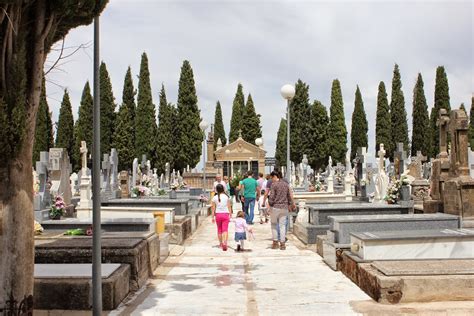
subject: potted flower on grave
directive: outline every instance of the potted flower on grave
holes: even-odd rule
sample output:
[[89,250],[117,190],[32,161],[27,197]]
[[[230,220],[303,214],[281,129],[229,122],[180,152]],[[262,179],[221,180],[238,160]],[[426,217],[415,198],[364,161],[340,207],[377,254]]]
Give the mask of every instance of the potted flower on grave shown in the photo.
[[50,219],[55,220],[59,220],[64,214],[66,206],[64,201],[62,197],[59,195],[57,196],[56,196],[52,205],[49,213]]
[[40,223],[35,220],[34,223],[34,234],[37,235],[41,235],[44,231],[44,230]]
[[179,187],[179,183],[175,182],[173,183],[172,183],[170,187],[171,189],[169,193],[169,198],[172,199],[176,199],[177,197],[177,193],[176,191]]

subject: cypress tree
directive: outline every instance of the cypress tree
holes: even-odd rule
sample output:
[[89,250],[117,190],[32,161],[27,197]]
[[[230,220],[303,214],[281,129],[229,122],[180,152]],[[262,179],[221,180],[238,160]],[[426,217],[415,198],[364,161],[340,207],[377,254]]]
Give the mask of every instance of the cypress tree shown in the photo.
[[219,101],[217,101],[216,106],[214,124],[214,151],[217,147],[217,143],[219,138],[221,140],[222,146],[225,146],[227,142],[227,139],[226,139],[224,127],[222,115],[222,110],[221,105]]
[[313,104],[311,110],[311,114],[309,118],[309,123],[308,132],[304,140],[304,149],[306,147],[309,164],[313,170],[324,169],[327,162],[329,149],[328,144],[328,134],[329,120],[326,108],[321,102],[316,100]]
[[173,153],[175,152],[174,141],[174,121],[172,105],[167,102],[166,94],[165,89],[163,83],[160,93],[160,99],[158,117],[158,131],[156,139],[157,143],[157,158],[158,158],[156,166],[159,174],[164,173],[165,171],[165,164],[170,162],[170,166],[174,166],[174,157]]
[[[178,135],[178,112],[177,108],[174,104],[170,103],[168,103],[168,108],[171,112],[171,121],[173,122],[172,127],[172,131],[173,135]],[[175,137],[173,137],[171,141],[172,141],[173,146],[172,157],[172,161],[170,162],[170,166],[175,169],[178,169],[177,158],[178,155],[177,146],[179,146],[179,140]]]
[[188,165],[193,168],[196,166],[200,159],[202,148],[203,134],[199,126],[201,120],[200,115],[200,111],[197,104],[197,98],[193,71],[189,62],[190,61],[185,60],[181,68],[181,73],[179,83],[177,109],[177,116],[178,120],[177,133],[178,144],[177,148],[178,152],[176,164],[179,170],[183,170]]
[[114,131],[115,123],[115,99],[113,95],[111,83],[106,64],[103,61],[100,66],[100,110],[101,114],[100,118],[101,124],[101,154],[110,153],[110,149],[112,148],[112,143]]
[[247,100],[244,112],[243,119],[243,123],[242,136],[244,140],[250,143],[255,145],[255,140],[260,137],[262,137],[262,133],[260,123],[260,115],[256,113],[253,101],[251,94],[249,94]]
[[359,87],[357,86],[355,97],[354,110],[352,115],[351,138],[351,161],[356,157],[358,147],[368,147],[368,124],[361,94]]
[[413,123],[412,132],[411,155],[416,157],[417,151],[421,151],[423,155],[430,155],[431,151],[431,146],[430,123],[427,104],[424,91],[424,85],[422,77],[419,72],[417,79],[414,89],[413,94],[413,112],[412,117]]
[[278,167],[286,166],[287,164],[287,124],[286,119],[282,118],[280,122],[279,128],[278,131],[276,144],[275,157],[277,164]]
[[393,72],[392,86],[392,90],[390,107],[391,125],[391,136],[392,134],[391,148],[395,149],[397,143],[403,143],[405,151],[408,151],[409,145],[407,115],[405,108],[405,102],[403,93],[401,89],[402,85],[400,75],[399,68],[396,63]]
[[336,163],[338,162],[345,163],[345,158],[347,150],[347,131],[345,123],[344,108],[342,94],[339,80],[335,79],[332,84],[330,113],[329,136],[328,134],[329,153],[332,157],[333,161]]
[[467,115],[467,113],[464,103],[461,103],[460,107],[459,108],[459,109],[464,111],[464,113],[466,113]]
[[299,79],[295,85],[295,95],[290,104],[290,160],[296,164],[300,163],[306,150],[303,145],[308,129],[308,118],[310,117],[311,109],[309,98],[309,86],[301,80]]
[[47,151],[54,146],[53,127],[52,122],[51,115],[47,101],[46,96],[45,84],[45,80],[43,77],[42,89],[40,99],[39,107],[37,115],[36,122],[35,136],[33,148],[33,166],[35,166],[36,161],[39,161],[41,151]]
[[73,160],[73,152],[72,152],[74,144],[74,122],[69,94],[69,93],[65,90],[60,110],[58,121],[56,139],[55,147],[60,148],[64,148],[66,149],[71,160]]
[[474,94],[471,99],[470,117],[469,122],[469,138],[470,146],[471,150],[474,150]]
[[74,130],[74,135],[75,143],[73,152],[74,158],[74,170],[77,171],[81,169],[81,155],[80,153],[81,141],[85,141],[88,149],[88,153],[92,153],[93,127],[93,96],[92,98],[89,82],[86,83],[83,89],[82,96],[79,108],[79,112],[78,119],[76,122]]
[[434,97],[434,105],[432,113],[431,121],[432,141],[432,145],[431,156],[434,157],[439,153],[439,128],[436,123],[438,119],[439,111],[441,108],[446,109],[449,114],[450,110],[450,105],[449,88],[448,81],[444,66],[438,66],[436,72],[435,90]]
[[376,153],[375,155],[377,158],[380,144],[384,144],[384,147],[386,151],[386,157],[393,157],[393,148],[391,148],[391,126],[390,113],[386,90],[385,85],[383,81],[380,81],[378,88],[377,104],[376,123],[376,138],[375,142],[376,146]]
[[239,136],[239,131],[243,130],[243,118],[245,107],[245,100],[243,92],[243,87],[239,82],[236,94],[233,101],[232,113],[230,125],[229,140],[229,144],[235,141]]
[[135,109],[135,90],[133,84],[130,67],[129,66],[124,79],[124,83],[122,95],[122,103],[117,114],[115,131],[113,137],[113,146],[117,151],[119,163],[119,170],[130,170],[132,167],[133,159],[136,157],[135,152],[135,123],[134,119]]
[[153,166],[155,162],[155,149],[156,145],[153,140],[157,132],[155,105],[153,104],[150,80],[150,75],[148,67],[148,59],[146,53],[143,53],[141,59],[138,90],[137,101],[137,106],[135,114],[135,154],[140,159],[144,153],[152,162]]

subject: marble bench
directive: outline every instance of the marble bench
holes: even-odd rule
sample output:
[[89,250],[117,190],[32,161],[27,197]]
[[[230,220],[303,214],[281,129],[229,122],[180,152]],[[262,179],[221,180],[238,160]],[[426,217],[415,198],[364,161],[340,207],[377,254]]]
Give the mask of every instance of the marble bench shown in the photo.
[[[92,305],[92,264],[35,264],[34,271],[34,303],[35,309],[44,310],[90,310]],[[102,302],[104,310],[112,310],[116,308],[129,293],[130,265],[124,264],[102,264],[101,270],[102,274]]]

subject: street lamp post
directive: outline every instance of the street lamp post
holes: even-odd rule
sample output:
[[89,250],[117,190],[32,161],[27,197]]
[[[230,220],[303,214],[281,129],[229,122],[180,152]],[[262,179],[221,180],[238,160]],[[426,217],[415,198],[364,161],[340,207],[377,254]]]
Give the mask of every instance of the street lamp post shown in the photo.
[[203,119],[199,125],[200,128],[203,132],[204,137],[203,138],[203,183],[203,195],[207,194],[206,193],[206,152],[205,148],[206,144],[206,131],[209,125],[205,120],[204,121]]
[[282,97],[287,100],[287,167],[286,165],[287,177],[288,183],[291,183],[291,172],[290,151],[290,102],[292,98],[293,98],[295,94],[295,90],[294,86],[290,84],[287,84],[282,87],[280,92],[281,92]]

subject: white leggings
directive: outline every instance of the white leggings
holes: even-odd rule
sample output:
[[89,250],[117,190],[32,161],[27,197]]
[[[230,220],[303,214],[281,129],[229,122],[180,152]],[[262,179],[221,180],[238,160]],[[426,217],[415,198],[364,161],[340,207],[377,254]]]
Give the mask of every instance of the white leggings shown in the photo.
[[278,241],[278,233],[277,228],[279,228],[280,236],[280,242],[284,243],[286,238],[286,224],[288,216],[288,209],[286,209],[272,208],[270,214],[272,235],[273,241]]

